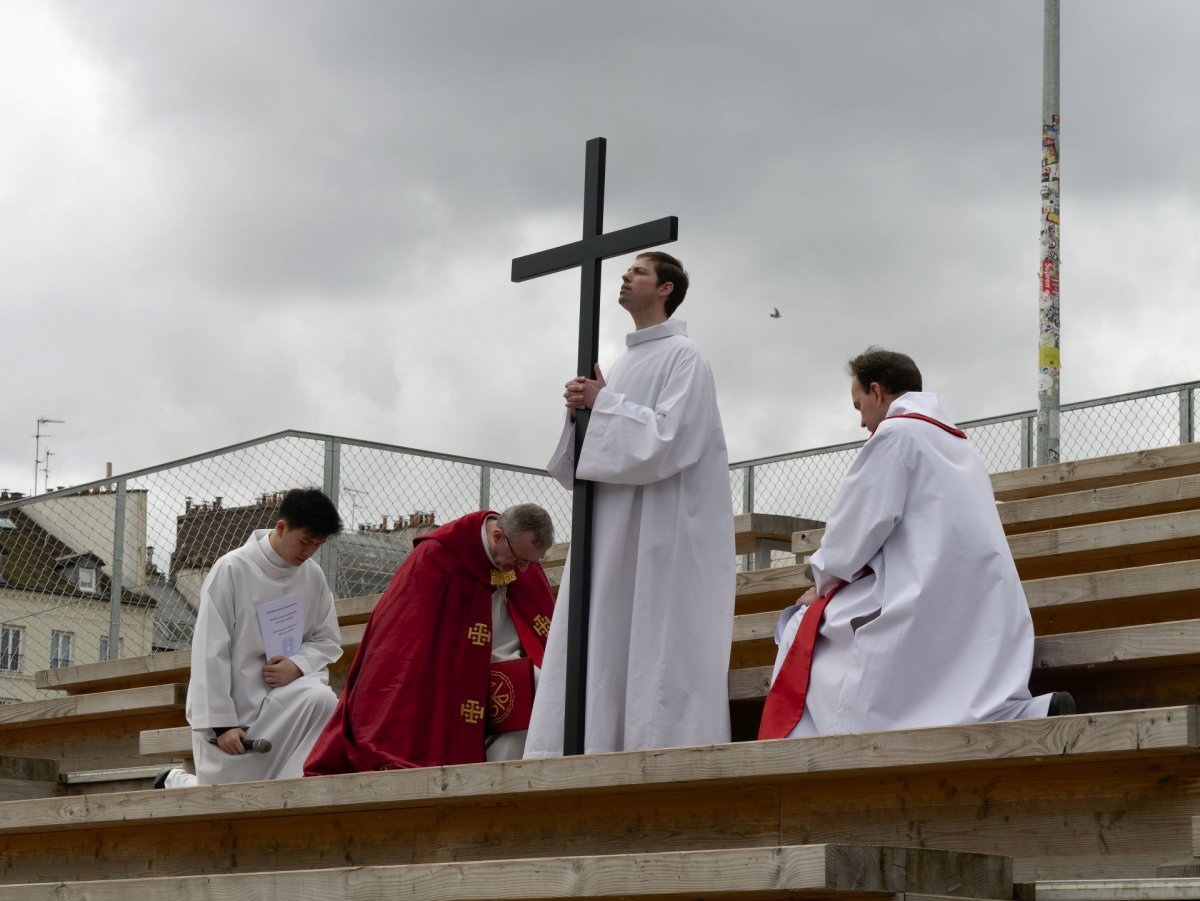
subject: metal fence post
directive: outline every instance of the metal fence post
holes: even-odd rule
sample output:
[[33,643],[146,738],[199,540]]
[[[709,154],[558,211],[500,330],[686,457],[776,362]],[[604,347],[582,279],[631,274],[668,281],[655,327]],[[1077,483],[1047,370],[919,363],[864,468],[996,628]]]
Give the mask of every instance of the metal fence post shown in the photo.
[[490,510],[490,493],[491,467],[486,465],[480,467],[480,477],[479,510]]
[[[340,487],[340,455],[341,443],[335,438],[326,438],[324,446],[323,491],[336,505],[339,501]],[[326,541],[321,547],[320,564],[334,598],[338,597],[338,557],[336,541]]]
[[[749,514],[754,512],[754,501],[755,487],[754,483],[755,467],[751,465],[743,468],[743,513]],[[743,556],[743,569],[748,571],[755,568],[762,561],[756,560],[756,555],[752,553]],[[767,551],[768,562],[770,555]]]
[[1035,417],[1022,417],[1021,424],[1021,468],[1028,468],[1033,465],[1034,455],[1033,445],[1034,441],[1034,429]]
[[116,487],[113,540],[113,556],[111,564],[108,647],[108,659],[119,659],[121,650],[120,639],[121,603],[123,572],[123,551],[126,508],[126,492],[127,484],[125,480],[119,480]]
[[1193,413],[1194,405],[1194,387],[1181,388],[1179,395],[1180,443],[1182,444],[1195,442],[1195,425]]

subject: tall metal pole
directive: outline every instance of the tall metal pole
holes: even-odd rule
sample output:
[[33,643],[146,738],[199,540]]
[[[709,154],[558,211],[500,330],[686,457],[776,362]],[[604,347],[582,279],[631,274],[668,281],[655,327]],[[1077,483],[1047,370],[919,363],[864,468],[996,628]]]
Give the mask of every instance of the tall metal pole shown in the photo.
[[1061,365],[1060,356],[1060,274],[1059,241],[1060,216],[1059,91],[1059,0],[1044,0],[1044,52],[1042,142],[1040,265],[1038,366],[1039,370],[1037,433],[1037,465],[1045,465],[1059,462],[1059,421]]

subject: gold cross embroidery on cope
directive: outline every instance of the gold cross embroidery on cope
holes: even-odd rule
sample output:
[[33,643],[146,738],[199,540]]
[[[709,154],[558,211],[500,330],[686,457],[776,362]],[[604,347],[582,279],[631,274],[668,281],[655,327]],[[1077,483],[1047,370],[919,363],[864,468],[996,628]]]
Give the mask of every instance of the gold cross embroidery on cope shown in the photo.
[[542,614],[537,614],[533,620],[533,628],[537,635],[544,637],[548,634],[550,627],[550,618]]
[[463,703],[460,707],[460,712],[465,721],[469,724],[473,725],[479,722],[484,715],[485,709],[480,705],[478,701],[472,699]]
[[476,646],[484,646],[491,638],[490,628],[484,622],[476,622],[468,631],[467,635],[469,640]]

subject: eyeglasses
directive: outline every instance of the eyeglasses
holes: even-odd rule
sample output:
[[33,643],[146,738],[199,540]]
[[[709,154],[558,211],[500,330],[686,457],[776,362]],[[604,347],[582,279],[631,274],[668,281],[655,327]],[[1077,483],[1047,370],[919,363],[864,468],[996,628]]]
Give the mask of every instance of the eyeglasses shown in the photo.
[[503,533],[502,534],[514,559],[514,566],[527,566],[539,563],[539,560],[530,560],[524,559],[517,555],[507,535]]

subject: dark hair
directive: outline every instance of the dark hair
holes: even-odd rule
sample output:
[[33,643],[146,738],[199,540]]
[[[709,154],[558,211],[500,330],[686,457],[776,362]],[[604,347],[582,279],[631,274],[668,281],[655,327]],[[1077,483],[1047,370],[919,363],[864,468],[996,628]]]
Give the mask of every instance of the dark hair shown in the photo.
[[337,510],[332,501],[317,487],[291,489],[286,492],[279,505],[279,517],[286,521],[289,528],[306,529],[316,538],[331,536],[341,532],[343,526]]
[[656,277],[656,284],[661,285],[666,282],[672,282],[673,290],[666,300],[665,305],[665,312],[669,318],[683,301],[687,292],[689,284],[689,278],[680,260],[664,252],[658,251],[648,251],[638,255],[639,258],[648,258],[654,262]]
[[910,391],[922,391],[922,376],[914,361],[907,355],[872,346],[848,362],[849,373],[857,380],[863,389],[868,389],[871,383],[879,383],[889,394],[898,395]]

